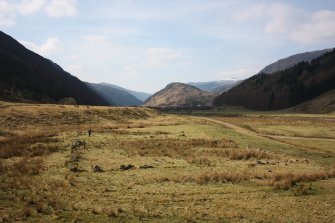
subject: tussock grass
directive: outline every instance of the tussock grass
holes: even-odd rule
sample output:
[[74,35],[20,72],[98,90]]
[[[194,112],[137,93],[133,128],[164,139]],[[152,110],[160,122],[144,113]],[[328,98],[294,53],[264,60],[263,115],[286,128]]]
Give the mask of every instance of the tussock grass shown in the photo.
[[[302,157],[276,148],[280,145],[269,140],[263,141],[262,137],[256,140],[248,136],[206,121],[199,124],[196,119],[180,116],[160,115],[153,111],[144,109],[144,118],[139,111],[143,108],[102,108],[78,106],[16,105],[11,108],[14,119],[3,119],[3,113],[0,114],[5,133],[0,138],[0,148],[9,148],[0,159],[0,206],[5,208],[0,210],[0,221],[43,222],[57,221],[104,222],[137,222],[141,221],[156,222],[291,222],[330,222],[335,216],[331,210],[326,208],[333,204],[334,196],[334,171],[313,161],[313,153],[305,163]],[[94,173],[90,168],[99,164],[106,172]],[[124,164],[130,164],[136,167],[130,170],[120,171],[119,167]],[[48,138],[46,132],[57,131],[58,136]],[[22,135],[40,135],[45,137],[29,139]],[[94,130],[93,136],[88,137],[86,131],[90,128]],[[18,151],[12,151],[9,147],[17,144]],[[151,164],[153,168],[140,168]],[[331,159],[320,157],[330,163]],[[8,110],[6,116],[12,116]],[[6,134],[12,132],[17,136]],[[147,114],[155,114],[148,118]]]
[[243,172],[227,172],[229,171],[218,172],[214,171],[216,172],[207,172],[200,175],[195,178],[195,182],[198,184],[218,183],[239,183],[243,181],[247,181],[250,179],[250,175],[247,174]]
[[192,148],[197,148],[201,147],[208,148],[225,148],[230,147],[236,145],[233,141],[226,139],[219,140],[213,139],[151,139],[141,139],[137,140],[123,140],[114,146],[127,152],[131,156],[137,155],[144,156],[165,156],[173,158],[180,158],[188,156],[193,154]]
[[7,168],[6,167],[4,160],[0,158],[0,173],[5,172]]
[[295,196],[302,196],[309,195],[314,193],[313,188],[310,186],[306,186],[306,185],[302,183],[303,184],[299,184],[298,187],[295,188],[294,193]]
[[291,188],[302,182],[311,182],[321,180],[323,180],[335,177],[335,168],[331,168],[333,169],[316,171],[309,173],[280,173],[273,175],[270,181],[270,185],[274,186],[277,189],[284,189],[286,190]]
[[12,157],[27,156],[39,156],[49,154],[57,151],[60,149],[58,145],[50,144],[51,143],[55,143],[59,140],[51,137],[56,136],[53,134],[52,135],[48,135],[26,136],[19,136],[11,138],[1,142],[0,147],[0,158],[8,159]]
[[175,183],[185,184],[186,183],[195,183],[201,185],[211,184],[222,183],[239,183],[250,180],[252,178],[249,174],[242,172],[217,171],[213,170],[215,171],[207,171],[203,173],[194,176],[192,175],[186,175],[167,177],[162,177],[155,180],[158,182],[166,182],[171,181]]
[[252,148],[227,148],[223,149],[214,149],[203,151],[204,155],[214,155],[217,157],[225,158],[229,158],[231,160],[249,160],[254,158],[257,159],[281,159],[281,156],[273,153],[268,152],[263,150]]
[[12,172],[15,173],[23,175],[37,175],[41,173],[44,167],[44,161],[40,158],[31,158],[33,159],[28,158],[24,158],[19,161],[14,163],[12,166]]

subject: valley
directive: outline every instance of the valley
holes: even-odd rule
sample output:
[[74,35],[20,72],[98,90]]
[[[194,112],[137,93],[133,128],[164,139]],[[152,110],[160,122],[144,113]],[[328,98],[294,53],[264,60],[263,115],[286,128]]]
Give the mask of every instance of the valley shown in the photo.
[[[184,114],[164,113],[153,109],[138,107],[104,107],[69,105],[24,104],[0,102],[0,169],[1,173],[0,194],[0,217],[1,221],[46,222],[235,222],[330,222],[335,218],[333,208],[335,204],[335,131],[335,113],[323,114],[308,114],[288,112],[252,112],[248,111],[207,113],[203,112]],[[93,130],[91,138],[87,135],[88,128]]]
[[306,3],[302,1],[227,1],[209,0],[136,1],[22,0],[0,0],[0,222],[49,223],[67,222],[78,223],[135,223],[140,222],[165,223],[278,223],[335,223],[335,1],[323,0]]

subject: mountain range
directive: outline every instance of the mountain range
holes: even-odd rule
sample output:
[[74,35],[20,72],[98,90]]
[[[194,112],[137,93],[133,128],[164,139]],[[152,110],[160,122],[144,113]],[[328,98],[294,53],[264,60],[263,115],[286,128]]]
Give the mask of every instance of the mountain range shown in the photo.
[[114,85],[105,83],[97,84],[83,82],[62,69],[59,65],[27,49],[17,41],[5,33],[0,32],[0,100],[8,101],[38,103],[64,103],[94,105],[129,106],[137,106],[142,104],[151,95],[147,93],[133,91]]
[[127,91],[120,88],[118,88],[105,84],[97,84],[85,82],[85,84],[89,87],[95,92],[104,98],[110,105],[119,106],[138,106],[142,104],[143,104],[143,102]]
[[229,79],[225,80],[216,81],[202,82],[192,82],[186,83],[186,84],[194,86],[204,91],[215,93],[219,93],[218,94],[226,91],[230,89],[240,82],[240,80],[234,79]]
[[263,73],[258,74],[249,78],[227,92],[220,94],[213,102],[215,106],[230,105],[242,106],[247,108],[259,110],[274,110],[288,108],[312,99],[329,91],[335,89],[335,50],[327,52],[321,56],[308,62],[301,62],[290,68],[280,71],[275,72],[270,75]]
[[308,52],[287,57],[267,66],[257,74],[245,80],[227,80],[203,82],[175,83],[168,84],[165,88],[152,95],[147,93],[134,91],[115,85],[107,83],[91,83],[83,82],[62,69],[59,65],[27,49],[16,40],[0,31],[0,100],[17,102],[38,103],[55,103],[120,106],[137,106],[142,105],[150,107],[197,107],[235,105],[258,110],[273,110],[290,108],[294,111],[325,112],[333,111],[335,107],[334,91],[335,87],[335,51],[330,49]]
[[135,91],[128,89],[124,88],[120,86],[108,83],[101,83],[101,85],[103,85],[118,89],[125,91],[129,93],[134,96],[142,102],[142,103],[152,95],[152,94],[144,92]]
[[47,59],[27,49],[17,41],[8,35],[0,31],[0,100],[8,101],[12,101],[40,103],[56,103],[65,98],[73,98],[78,104],[95,105],[108,105],[107,101],[88,87],[81,81],[64,70],[58,65]]

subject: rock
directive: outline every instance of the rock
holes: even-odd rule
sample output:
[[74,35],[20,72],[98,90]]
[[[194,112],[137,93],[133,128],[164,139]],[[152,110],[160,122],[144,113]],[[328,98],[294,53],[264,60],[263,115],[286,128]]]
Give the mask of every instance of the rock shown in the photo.
[[80,170],[76,164],[71,163],[71,164],[68,165],[69,170],[73,172],[79,172]]
[[127,165],[121,165],[120,168],[122,170],[128,170],[134,168],[134,165],[129,164]]
[[104,171],[100,166],[96,165],[94,165],[93,167],[92,165],[93,172],[104,172]]
[[71,147],[71,151],[85,148],[86,144],[86,142],[84,141],[79,140],[75,140],[74,142],[73,140]]
[[140,165],[140,169],[144,169],[155,168],[151,165],[148,165],[146,164],[141,166]]
[[257,160],[257,164],[264,165],[264,164],[268,164],[268,162],[262,162],[264,161]]

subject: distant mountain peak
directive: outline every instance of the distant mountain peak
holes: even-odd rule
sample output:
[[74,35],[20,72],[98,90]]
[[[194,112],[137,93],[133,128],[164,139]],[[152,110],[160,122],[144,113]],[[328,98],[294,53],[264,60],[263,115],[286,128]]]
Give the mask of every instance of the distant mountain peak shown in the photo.
[[200,82],[190,82],[186,84],[194,86],[204,91],[211,92],[215,94],[218,94],[226,91],[237,85],[241,81],[235,78],[227,78],[220,80],[216,81]]
[[214,95],[208,92],[203,91],[196,87],[186,84],[178,82],[174,82],[169,84],[163,89],[159,91],[153,95],[145,101],[144,106],[153,107],[182,107],[203,106],[211,106]]

